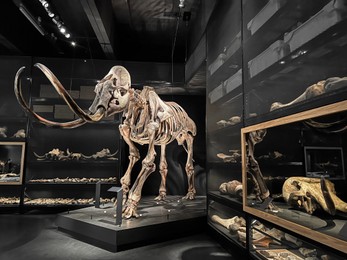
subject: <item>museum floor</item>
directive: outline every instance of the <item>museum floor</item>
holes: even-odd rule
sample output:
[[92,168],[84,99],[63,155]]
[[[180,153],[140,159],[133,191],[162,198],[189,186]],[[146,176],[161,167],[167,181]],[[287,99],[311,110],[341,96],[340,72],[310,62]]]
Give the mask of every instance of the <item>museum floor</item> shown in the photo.
[[[164,260],[179,259],[186,260],[191,259],[208,260],[233,259],[233,257],[226,251],[214,240],[204,232],[198,234],[154,244],[142,246],[114,253],[77,240],[58,230],[55,224],[56,214],[0,214],[0,260],[7,260],[14,259],[19,260],[24,259],[28,260],[35,259],[43,260],[48,259],[56,260],[95,259],[149,259],[153,260],[158,259]],[[234,259],[238,259],[235,254]]]

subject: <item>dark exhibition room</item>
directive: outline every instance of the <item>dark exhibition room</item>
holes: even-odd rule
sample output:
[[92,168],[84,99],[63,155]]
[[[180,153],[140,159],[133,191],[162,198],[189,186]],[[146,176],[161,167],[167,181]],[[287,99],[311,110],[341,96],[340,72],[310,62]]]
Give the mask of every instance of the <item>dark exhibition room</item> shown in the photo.
[[347,0],[55,0],[2,0],[0,7],[0,260],[62,259],[82,259],[223,260],[347,260],[347,181],[346,177],[347,143]]

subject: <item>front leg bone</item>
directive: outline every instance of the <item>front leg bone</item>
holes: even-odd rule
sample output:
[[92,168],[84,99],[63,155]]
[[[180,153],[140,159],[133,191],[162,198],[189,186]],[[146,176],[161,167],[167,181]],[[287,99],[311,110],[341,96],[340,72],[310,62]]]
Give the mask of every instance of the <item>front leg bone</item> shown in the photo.
[[157,201],[161,201],[166,199],[166,179],[168,170],[167,166],[168,167],[166,159],[166,144],[162,144],[161,147],[160,160],[159,171],[161,175],[161,182],[159,191],[159,195],[154,199]]
[[185,199],[191,200],[195,199],[196,190],[195,187],[195,181],[193,161],[193,141],[194,139],[192,135],[186,132],[183,132],[181,136],[183,139],[178,141],[179,144],[182,144],[182,140],[184,140],[186,140],[185,141],[187,145],[187,159],[185,167],[186,175],[187,173],[188,185],[188,190],[187,194],[182,198]]
[[140,157],[138,149],[136,148],[134,144],[130,139],[130,128],[128,125],[124,124],[119,126],[120,133],[122,136],[125,142],[128,144],[129,148],[129,162],[127,170],[123,177],[122,177],[120,181],[122,185],[123,195],[123,204],[124,206],[127,198],[127,195],[129,191],[129,187],[131,183],[130,176],[131,178],[131,173],[134,165],[139,159]]
[[137,210],[138,202],[140,201],[141,197],[142,188],[144,184],[145,181],[150,174],[155,171],[155,164],[153,163],[155,158],[155,153],[153,153],[152,156],[147,157],[143,160],[141,172],[140,172],[129,193],[129,195],[126,203],[124,208],[123,209],[123,217],[125,218],[138,217]]
[[138,217],[137,210],[139,200],[140,202],[142,189],[145,181],[150,174],[155,171],[156,166],[155,166],[154,162],[156,154],[154,147],[154,141],[155,133],[157,129],[151,123],[148,127],[149,139],[148,150],[147,155],[142,162],[142,168],[133,185],[129,193],[128,199],[123,210],[123,217],[125,218]]
[[262,129],[264,130],[259,130],[252,132],[251,131],[248,135],[247,142],[247,171],[251,174],[252,178],[253,181],[254,179],[256,190],[256,195],[258,199],[262,201],[269,197],[270,193],[265,182],[261,171],[258,163],[254,156],[254,154],[255,144],[256,144],[262,141],[266,134],[266,129]]

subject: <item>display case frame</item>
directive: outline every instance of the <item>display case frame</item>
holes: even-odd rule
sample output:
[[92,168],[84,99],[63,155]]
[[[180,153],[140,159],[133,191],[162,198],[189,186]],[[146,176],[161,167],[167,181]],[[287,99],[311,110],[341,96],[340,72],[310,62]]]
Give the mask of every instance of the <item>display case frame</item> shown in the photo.
[[[8,177],[0,178],[0,185],[21,185],[23,181],[24,169],[25,146],[25,142],[0,142],[0,160],[3,164],[0,170],[0,174],[13,174],[17,175],[13,177]],[[4,151],[8,153],[8,156],[5,156],[3,153]],[[12,172],[5,172],[6,168]],[[3,161],[4,158],[8,161]],[[14,169],[14,172],[11,171]]]
[[[336,103],[320,107],[283,117],[246,127],[241,129],[241,141],[242,147],[241,146],[242,157],[242,182],[244,186],[243,191],[243,209],[245,212],[287,229],[313,240],[345,253],[347,253],[347,239],[345,240],[339,238],[313,229],[309,227],[305,226],[298,222],[298,223],[288,220],[269,210],[265,210],[270,200],[268,200],[262,203],[267,205],[256,206],[248,201],[248,189],[247,181],[248,177],[247,162],[247,134],[256,131],[266,129],[310,119],[347,111],[347,100]],[[342,226],[341,231],[347,230],[347,222]]]

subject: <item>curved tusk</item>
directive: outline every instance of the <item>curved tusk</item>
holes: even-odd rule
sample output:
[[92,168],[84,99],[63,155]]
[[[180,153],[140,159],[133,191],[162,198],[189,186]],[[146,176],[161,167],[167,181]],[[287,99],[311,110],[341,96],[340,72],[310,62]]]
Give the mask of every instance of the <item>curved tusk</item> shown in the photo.
[[38,120],[42,123],[49,126],[58,126],[64,128],[74,128],[82,125],[86,123],[82,118],[72,121],[60,123],[61,122],[56,122],[48,120],[42,117],[29,108],[28,104],[26,102],[23,97],[21,89],[21,85],[20,76],[23,71],[25,68],[25,66],[22,66],[17,72],[15,76],[14,87],[14,91],[17,99],[22,108],[31,114]]
[[101,116],[101,111],[100,109],[93,115],[90,115],[81,109],[62,85],[58,79],[56,77],[47,67],[42,64],[38,63],[37,62],[34,66],[38,68],[44,73],[58,93],[64,100],[74,113],[81,118],[88,122],[93,122],[98,121],[103,117],[103,113]]

